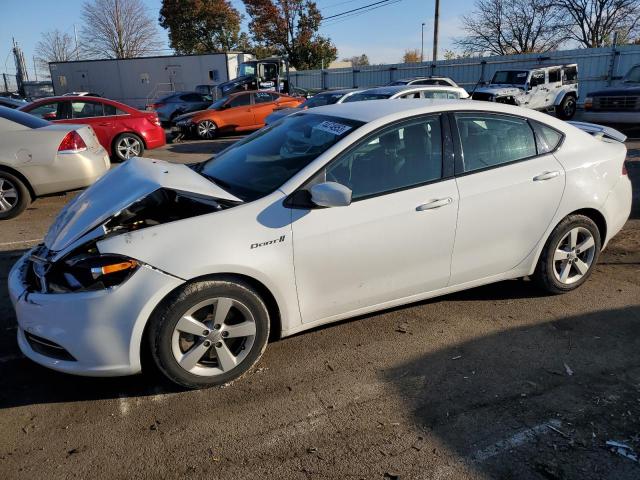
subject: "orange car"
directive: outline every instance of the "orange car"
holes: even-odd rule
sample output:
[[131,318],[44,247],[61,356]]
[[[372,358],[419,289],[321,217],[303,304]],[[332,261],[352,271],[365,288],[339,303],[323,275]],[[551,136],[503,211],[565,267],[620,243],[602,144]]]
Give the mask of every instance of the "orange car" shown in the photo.
[[289,108],[298,106],[304,99],[267,91],[247,91],[233,94],[216,101],[208,109],[181,115],[175,119],[176,125],[186,137],[194,134],[203,139],[211,139],[221,132],[237,132],[261,129],[265,124],[265,118],[277,108]]

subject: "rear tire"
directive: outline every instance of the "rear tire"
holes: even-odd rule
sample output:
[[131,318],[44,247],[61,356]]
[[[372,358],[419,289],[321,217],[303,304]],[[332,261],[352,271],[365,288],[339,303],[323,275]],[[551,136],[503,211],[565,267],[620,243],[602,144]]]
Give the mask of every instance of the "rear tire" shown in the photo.
[[0,170],[0,220],[5,220],[13,218],[19,215],[29,206],[31,199],[30,192],[24,183],[18,178],[10,173]]
[[194,389],[223,385],[236,380],[245,374],[258,362],[266,347],[269,336],[270,323],[267,309],[261,298],[251,286],[235,279],[218,279],[190,283],[169,296],[155,311],[150,319],[148,337],[152,358],[162,374],[171,381],[184,387]]
[[122,162],[130,158],[143,155],[144,151],[144,144],[142,140],[138,135],[131,133],[122,133],[113,141],[113,156],[116,161]]
[[565,95],[561,103],[556,108],[556,116],[561,119],[566,120],[570,120],[575,115],[576,111],[577,104],[576,99],[573,95]]
[[590,218],[583,215],[569,215],[558,224],[548,239],[540,256],[533,279],[541,288],[552,294],[559,294],[571,291],[582,285],[590,276],[598,259],[601,247],[601,241],[598,227]]

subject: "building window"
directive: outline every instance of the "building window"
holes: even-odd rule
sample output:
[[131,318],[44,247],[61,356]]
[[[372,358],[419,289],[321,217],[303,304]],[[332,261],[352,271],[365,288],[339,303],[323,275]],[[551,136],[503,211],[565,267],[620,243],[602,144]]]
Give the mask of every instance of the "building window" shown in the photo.
[[67,85],[67,83],[66,76],[62,75],[61,74],[58,78],[59,83],[61,87],[66,87]]

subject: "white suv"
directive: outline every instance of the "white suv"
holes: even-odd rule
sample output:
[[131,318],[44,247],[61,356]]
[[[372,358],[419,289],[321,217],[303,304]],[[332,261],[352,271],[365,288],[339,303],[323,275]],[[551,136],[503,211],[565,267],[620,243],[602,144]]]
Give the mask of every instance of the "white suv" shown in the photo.
[[510,104],[542,111],[548,111],[553,110],[558,117],[564,120],[570,120],[575,114],[578,95],[577,64],[543,67],[529,70],[519,69],[500,70],[495,73],[489,85],[475,89],[472,94],[472,99]]

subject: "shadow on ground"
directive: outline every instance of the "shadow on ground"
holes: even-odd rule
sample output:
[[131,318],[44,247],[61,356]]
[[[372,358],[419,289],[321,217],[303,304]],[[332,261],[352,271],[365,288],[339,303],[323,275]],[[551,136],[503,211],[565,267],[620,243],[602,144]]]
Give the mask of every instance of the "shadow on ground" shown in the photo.
[[385,373],[384,379],[392,384],[418,424],[466,462],[470,468],[487,474],[487,478],[550,479],[640,479],[640,465],[628,459],[616,456],[606,450],[605,443],[609,439],[624,442],[640,451],[640,306],[634,305],[627,308],[601,311],[528,327],[509,330],[453,346],[414,360]]

